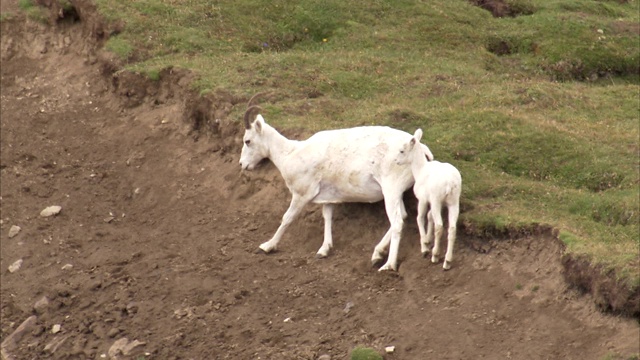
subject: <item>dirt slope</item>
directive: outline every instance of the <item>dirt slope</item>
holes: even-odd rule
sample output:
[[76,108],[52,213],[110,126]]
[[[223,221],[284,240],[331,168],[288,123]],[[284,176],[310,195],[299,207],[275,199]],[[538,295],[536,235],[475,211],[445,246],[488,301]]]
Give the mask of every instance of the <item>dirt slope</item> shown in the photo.
[[[285,235],[279,252],[270,255],[256,254],[257,246],[274,234],[290,197],[276,169],[269,164],[251,173],[241,174],[238,162],[241,125],[198,124],[213,129],[195,140],[193,129],[198,113],[178,90],[189,81],[181,71],[162,74],[171,80],[152,85],[125,73],[119,78],[104,77],[104,63],[86,23],[62,23],[55,29],[18,19],[2,26],[0,161],[2,223],[0,227],[1,331],[5,341],[27,317],[36,314],[35,323],[3,349],[15,359],[110,359],[109,350],[121,338],[143,342],[120,359],[315,359],[324,354],[344,360],[355,345],[396,348],[386,359],[602,359],[611,354],[625,359],[640,352],[638,324],[635,320],[603,314],[594,307],[592,298],[569,289],[562,276],[561,247],[551,236],[539,235],[513,240],[479,240],[463,235],[457,245],[453,270],[446,272],[421,257],[413,220],[405,227],[398,274],[379,273],[369,265],[370,252],[388,227],[381,204],[339,206],[334,225],[335,248],[329,258],[317,261],[313,256],[322,243],[322,217],[318,207],[310,207]],[[223,118],[234,105],[244,106],[243,100],[220,95],[214,110]],[[62,206],[61,214],[43,219],[38,213],[50,204]],[[12,274],[7,268],[21,258],[22,266]],[[14,238],[7,236],[13,224],[22,228]],[[45,296],[49,305],[33,306]],[[2,10],[16,8],[2,0]],[[59,333],[51,333],[55,324],[62,325]],[[185,123],[185,114],[195,115]]]

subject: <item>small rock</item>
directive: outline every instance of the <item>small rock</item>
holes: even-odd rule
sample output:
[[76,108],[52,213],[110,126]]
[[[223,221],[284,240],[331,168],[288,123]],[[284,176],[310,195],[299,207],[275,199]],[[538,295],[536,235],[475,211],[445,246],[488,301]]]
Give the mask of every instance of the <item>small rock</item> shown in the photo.
[[56,215],[61,212],[62,207],[60,206],[50,206],[41,211],[40,216],[44,217],[48,217]]
[[68,339],[69,335],[62,337],[56,337],[49,343],[45,346],[44,351],[52,354]]
[[42,298],[35,303],[33,308],[36,313],[40,314],[45,313],[49,305],[49,301],[47,297],[43,296]]
[[37,318],[34,314],[28,318],[12,333],[3,339],[1,346],[2,351],[8,350],[9,351],[15,349],[25,333],[30,331],[36,325]]
[[111,338],[114,338],[119,332],[120,334],[120,329],[116,328],[112,328],[112,329],[108,331],[107,336]]
[[104,219],[105,224],[106,223],[109,223],[113,221],[115,218],[114,216],[110,216]]
[[120,354],[127,356],[135,347],[140,346],[146,343],[136,340],[129,342],[127,338],[122,338],[115,341],[113,345],[108,349],[108,355],[110,359],[117,359]]
[[355,307],[354,306],[354,303],[350,301],[348,302],[347,302],[344,309],[343,310],[344,313],[347,314],[350,312],[351,308]]
[[285,319],[284,320],[285,323],[290,322],[293,320],[289,317],[288,317]]
[[317,360],[331,360],[331,356],[327,354],[322,354],[324,355],[319,356]]
[[65,270],[70,270],[74,267],[73,266],[72,264],[67,264],[65,265],[60,269]]
[[132,303],[127,304],[126,308],[126,312],[130,315],[132,315],[138,312],[138,308],[139,308],[138,304],[134,302],[130,302]]
[[9,231],[8,236],[9,238],[13,238],[14,237],[21,231],[21,227],[20,227],[16,225],[12,225]]
[[59,324],[54,324],[52,327],[51,333],[54,334],[55,334],[61,331],[61,325]]
[[9,266],[8,269],[10,273],[13,273],[19,270],[23,262],[23,260],[21,259],[19,259]]
[[388,346],[386,347],[385,348],[385,352],[389,354],[393,353],[395,350],[395,346]]

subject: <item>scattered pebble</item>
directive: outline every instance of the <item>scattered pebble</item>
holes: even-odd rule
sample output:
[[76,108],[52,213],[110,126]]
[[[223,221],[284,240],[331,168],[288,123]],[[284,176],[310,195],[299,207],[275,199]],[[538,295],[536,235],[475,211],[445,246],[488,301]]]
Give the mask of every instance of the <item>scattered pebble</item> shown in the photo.
[[290,322],[293,320],[289,317],[285,319],[284,320],[285,323]]
[[50,206],[41,211],[40,216],[44,217],[48,217],[56,215],[62,210],[62,207],[60,206]]
[[385,348],[385,352],[389,354],[393,353],[395,350],[395,346],[388,346],[386,347]]
[[136,340],[129,342],[127,338],[122,338],[115,341],[113,345],[109,348],[108,353],[109,358],[113,359],[117,358],[121,354],[127,356],[134,348],[145,344],[145,342],[141,342]]
[[116,328],[112,328],[112,329],[108,331],[107,336],[111,338],[114,338],[119,332],[120,334],[120,329]]
[[61,325],[59,324],[55,324],[52,326],[51,333],[54,334],[55,334],[61,331]]
[[350,301],[348,302],[347,302],[343,311],[347,315],[354,306],[354,303]]
[[44,313],[47,309],[49,305],[49,301],[47,297],[45,296],[44,296],[34,304],[33,308],[36,313],[40,314]]
[[65,265],[60,269],[65,270],[70,270],[74,267],[73,266],[72,264],[67,264]]
[[8,236],[9,238],[13,238],[14,237],[21,231],[21,227],[20,227],[16,225],[12,225],[9,231]]
[[324,355],[319,356],[317,360],[331,360],[331,356],[327,354],[322,354]]
[[58,348],[68,339],[69,335],[62,337],[56,337],[49,343],[45,346],[44,351],[52,354],[55,353]]
[[8,269],[10,273],[13,273],[19,270],[23,262],[23,260],[21,259],[19,259],[9,266]]

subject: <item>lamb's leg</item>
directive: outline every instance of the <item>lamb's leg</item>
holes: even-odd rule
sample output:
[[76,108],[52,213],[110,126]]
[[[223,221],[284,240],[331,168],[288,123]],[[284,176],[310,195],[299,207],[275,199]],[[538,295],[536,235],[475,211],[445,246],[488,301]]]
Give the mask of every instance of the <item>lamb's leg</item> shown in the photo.
[[431,205],[431,220],[433,220],[433,225],[435,230],[434,241],[434,245],[431,262],[436,263],[439,261],[439,257],[441,253],[440,246],[441,248],[441,237],[443,230],[443,224],[441,212],[441,204],[437,202],[433,202]]
[[427,206],[427,202],[419,199],[418,206],[418,211],[417,220],[420,236],[421,252],[424,258],[427,256],[430,250],[428,246],[428,241],[427,234],[425,230],[425,221]]
[[333,246],[332,237],[332,216],[335,205],[333,204],[324,204],[322,210],[324,221],[324,238],[323,243],[321,247],[318,251],[316,255],[317,258],[323,258],[328,256],[329,252]]
[[443,268],[446,270],[450,269],[453,258],[453,251],[455,243],[456,237],[456,226],[459,213],[459,203],[448,207],[448,241],[446,254],[444,263]]
[[275,234],[269,241],[263,243],[258,247],[266,253],[268,253],[276,249],[279,242],[286,229],[297,216],[308,202],[308,200],[304,199],[298,195],[294,194],[289,207],[283,216],[282,221]]
[[432,210],[429,210],[427,214],[427,226],[425,243],[427,250],[426,254],[423,251],[423,256],[428,256],[429,252],[429,248],[430,248],[433,242],[434,234],[434,223],[432,214]]
[[378,271],[393,270],[397,270],[397,258],[399,250],[399,246],[404,219],[406,212],[402,197],[402,193],[398,194],[392,194],[392,196],[385,196],[385,206],[388,218],[391,224],[389,231],[390,233],[390,238],[389,255],[386,263]]

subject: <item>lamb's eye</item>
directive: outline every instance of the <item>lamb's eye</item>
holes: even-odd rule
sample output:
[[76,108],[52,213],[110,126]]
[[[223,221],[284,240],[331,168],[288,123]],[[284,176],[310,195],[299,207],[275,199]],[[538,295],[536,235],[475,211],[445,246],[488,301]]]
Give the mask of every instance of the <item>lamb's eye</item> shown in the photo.
[[404,154],[404,150],[401,150],[400,153],[403,154]]
[[247,146],[250,145],[251,141],[249,140],[245,140],[245,143]]

